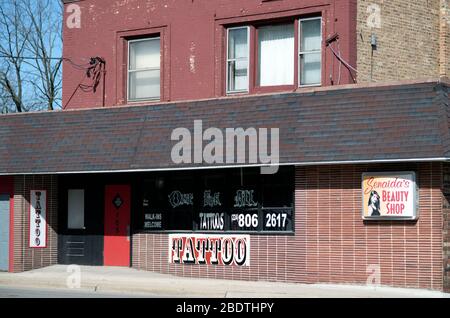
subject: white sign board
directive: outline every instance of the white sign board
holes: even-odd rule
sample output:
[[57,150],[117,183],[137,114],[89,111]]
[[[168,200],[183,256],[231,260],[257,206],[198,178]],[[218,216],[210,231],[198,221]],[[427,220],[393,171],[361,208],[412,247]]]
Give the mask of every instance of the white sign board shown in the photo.
[[400,220],[409,219],[414,220],[418,217],[417,213],[418,199],[415,173],[410,171],[404,172],[390,172],[364,173],[362,177],[362,199],[363,203],[362,212],[363,219],[370,220],[384,219],[387,220]]
[[29,248],[45,248],[47,244],[47,225],[46,218],[47,198],[47,194],[46,190],[31,190],[30,195],[30,215],[29,219],[30,223],[29,232]]
[[169,234],[169,263],[188,264],[228,265],[243,266],[250,266],[250,235],[234,235],[212,234],[188,234]]

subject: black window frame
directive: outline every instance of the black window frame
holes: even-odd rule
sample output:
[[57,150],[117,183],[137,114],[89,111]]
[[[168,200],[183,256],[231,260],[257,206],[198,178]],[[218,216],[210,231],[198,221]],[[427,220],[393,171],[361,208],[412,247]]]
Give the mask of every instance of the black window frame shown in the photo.
[[[143,220],[137,226],[136,231],[140,233],[163,234],[177,233],[210,234],[241,234],[264,235],[295,235],[295,168],[291,166],[278,167],[281,172],[278,176],[279,180],[289,179],[283,185],[291,191],[291,206],[263,206],[263,186],[277,177],[277,174],[273,175],[264,175],[260,174],[260,168],[228,168],[213,170],[177,171],[173,172],[162,172],[144,177],[140,184],[142,186],[139,205],[138,220]],[[161,178],[168,180],[173,180],[182,175],[185,179],[188,174],[193,181],[193,202],[191,218],[191,229],[185,230],[168,229],[163,220],[163,229],[145,229],[143,225],[144,215],[143,202],[145,190],[145,181]],[[224,217],[224,230],[205,230],[199,228],[199,215],[202,211],[213,211],[209,209],[204,210],[199,206],[203,199],[200,199],[206,190],[211,190],[213,194],[217,188],[206,189],[203,185],[204,178],[213,178],[217,176],[224,178],[224,189],[234,189],[229,191],[220,196],[221,203],[228,202],[223,209]],[[243,208],[243,214],[250,212],[253,209],[258,213],[258,226],[256,230],[231,230],[231,214],[239,209],[232,206],[230,202],[235,201],[232,197],[235,193],[237,188],[247,189],[251,186],[245,183],[245,179],[251,175],[256,176],[257,184],[257,198],[258,206],[254,208]],[[290,211],[287,216],[290,221],[291,227],[284,230],[265,230],[266,212],[275,210],[283,210]],[[242,186],[232,183],[240,173],[241,170],[243,174],[244,182]]]

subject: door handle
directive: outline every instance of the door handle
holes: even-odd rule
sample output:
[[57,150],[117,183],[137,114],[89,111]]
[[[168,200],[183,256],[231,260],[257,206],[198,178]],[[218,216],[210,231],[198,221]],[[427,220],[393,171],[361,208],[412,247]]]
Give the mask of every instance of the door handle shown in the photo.
[[130,241],[130,225],[127,225],[127,241]]

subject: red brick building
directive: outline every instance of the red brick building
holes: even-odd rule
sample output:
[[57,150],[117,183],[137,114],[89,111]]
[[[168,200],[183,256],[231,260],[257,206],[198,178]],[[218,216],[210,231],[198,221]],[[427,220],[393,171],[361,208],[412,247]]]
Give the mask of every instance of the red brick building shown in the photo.
[[[311,18],[321,18],[321,23],[308,22],[313,32],[311,36],[326,36],[336,33],[340,35],[340,52],[352,66],[356,64],[356,1],[312,0],[299,2],[294,0],[272,1],[247,1],[244,6],[240,1],[132,1],[112,3],[108,1],[83,1],[72,1],[81,8],[80,27],[64,28],[64,56],[82,64],[80,57],[100,56],[106,60],[105,106],[127,105],[129,98],[127,94],[128,50],[135,40],[155,39],[154,47],[161,50],[156,68],[160,68],[160,94],[152,98],[165,101],[193,100],[226,96],[227,30],[239,27],[245,28],[244,40],[246,64],[248,69],[247,86],[239,92],[247,91],[251,94],[259,92],[291,91],[299,87],[298,56],[302,51],[299,41],[301,20]],[[258,83],[258,31],[279,25],[288,29],[283,35],[279,29],[273,29],[288,40],[290,49],[282,58],[292,58],[288,78],[278,83]],[[102,106],[103,92],[100,86],[96,94],[78,94],[69,100],[84,74],[66,63],[64,67],[64,83],[63,104],[68,108],[86,108]],[[325,49],[325,41],[305,48],[304,52],[321,51],[320,85],[328,85],[338,81],[339,66],[334,59],[331,51]],[[349,73],[341,70],[341,84],[352,83]],[[76,11],[68,10],[65,18],[70,18]]]
[[[123,266],[184,276],[311,283],[375,284],[442,290],[450,290],[449,210],[450,146],[448,106],[449,82],[446,78],[357,85],[357,1],[246,1],[143,1],[82,0],[65,2],[63,97],[64,111],[0,116],[0,215],[8,231],[0,232],[2,270],[18,272],[55,264],[77,264]],[[191,142],[182,152],[174,150],[183,135]],[[275,175],[260,173],[269,163],[280,167]],[[243,133],[232,136],[233,145],[228,144],[227,129],[242,129]],[[261,151],[268,156],[278,150],[277,162],[263,160]]]

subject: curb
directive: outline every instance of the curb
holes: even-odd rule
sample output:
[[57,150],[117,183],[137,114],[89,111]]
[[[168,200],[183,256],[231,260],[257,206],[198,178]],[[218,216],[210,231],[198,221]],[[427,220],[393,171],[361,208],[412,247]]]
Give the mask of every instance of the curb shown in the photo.
[[[144,297],[156,297],[160,295],[164,297],[183,298],[331,298],[406,298],[421,298],[425,297],[440,298],[450,298],[450,295],[437,291],[404,288],[400,289],[384,287],[369,289],[363,286],[316,284],[309,285],[295,284],[283,284],[279,285],[268,282],[250,282],[215,280],[202,280],[172,277],[159,277],[155,278],[120,275],[107,275],[85,274],[82,278],[80,288],[73,288],[73,290],[80,290],[96,292],[116,292],[124,294],[140,294]],[[18,287],[60,289],[70,290],[67,284],[67,280],[70,276],[65,273],[33,273],[28,272],[15,274],[7,273],[0,273],[0,285]]]
[[[99,292],[117,292],[135,294],[159,294],[168,295],[175,298],[179,297],[198,298],[224,298],[229,291],[216,291],[210,290],[194,291],[185,287],[173,288],[177,286],[169,283],[168,286],[161,286],[159,283],[153,286],[149,286],[149,282],[130,282],[134,285],[131,289],[129,281],[126,285],[121,282],[114,281],[110,282],[105,282],[100,279],[97,281],[90,279],[86,279],[81,284],[80,288],[74,288],[74,290],[81,290]],[[32,279],[24,277],[16,277],[8,278],[0,277],[0,285],[7,286],[38,288],[43,288],[70,289],[64,280],[56,279],[46,280],[48,279]]]

